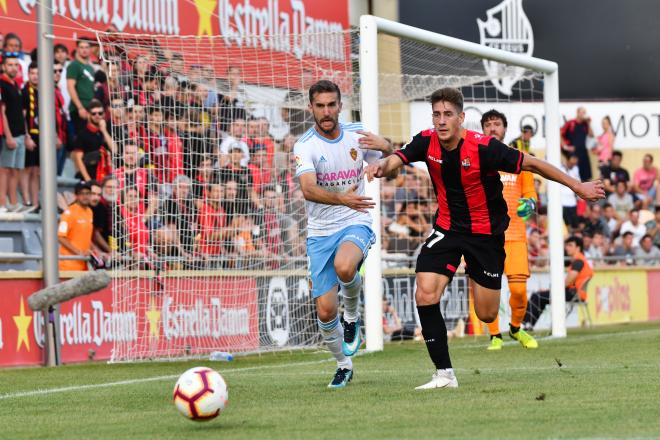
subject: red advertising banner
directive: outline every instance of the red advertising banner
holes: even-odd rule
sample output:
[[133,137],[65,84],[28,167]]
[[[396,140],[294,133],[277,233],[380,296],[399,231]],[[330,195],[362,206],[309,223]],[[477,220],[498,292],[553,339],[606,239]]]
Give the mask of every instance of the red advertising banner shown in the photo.
[[[153,295],[150,279],[131,279],[128,288],[121,290],[131,293],[113,306],[111,288],[63,303],[60,312],[60,335],[63,362],[78,362],[90,359],[109,359],[113,348],[149,357],[179,356],[217,349],[236,351],[247,351],[257,349],[259,342],[257,287],[255,278],[199,278],[163,278],[161,291]],[[28,296],[42,287],[41,280],[0,280],[0,333],[0,366],[40,364],[43,360],[44,331],[42,314],[32,312],[27,303]]]
[[[289,78],[300,78],[303,67],[311,69],[315,77],[326,75],[322,72],[351,70],[350,37],[337,34],[349,28],[348,0],[326,2],[315,0],[126,0],[53,0],[55,41],[65,43],[71,49],[75,48],[72,39],[82,36],[94,37],[93,31],[108,31],[124,33],[120,39],[137,34],[144,35],[141,40],[131,39],[138,44],[153,45],[148,35],[166,35],[156,41],[160,49],[182,54],[188,64],[195,63],[213,65],[218,75],[223,76],[228,65],[239,65],[243,71],[243,80],[252,84],[303,87]],[[18,34],[23,42],[23,50],[28,53],[37,45],[36,34],[37,0],[0,0],[0,22],[3,35],[12,32]],[[118,40],[116,36],[101,39],[110,45]],[[167,35],[176,36],[192,36],[198,38],[168,39]],[[209,42],[208,36],[221,36]]]

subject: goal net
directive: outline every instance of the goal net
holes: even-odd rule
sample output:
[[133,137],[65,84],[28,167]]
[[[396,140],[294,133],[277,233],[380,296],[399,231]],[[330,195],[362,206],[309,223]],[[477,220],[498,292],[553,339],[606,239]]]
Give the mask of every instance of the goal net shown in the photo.
[[[343,106],[342,123],[364,120],[369,130],[378,131],[400,145],[417,132],[431,126],[429,95],[442,86],[460,87],[466,98],[466,128],[478,130],[482,112],[495,108],[509,117],[508,141],[518,136],[521,124],[534,125],[533,151],[543,155],[543,74],[506,64],[487,67],[483,58],[402,37],[380,36],[377,44],[376,101],[364,104],[365,77],[364,40],[356,31],[298,35],[246,36],[240,41],[219,37],[141,36],[101,33],[97,35],[108,71],[106,94],[115,149],[106,178],[118,188],[113,207],[113,306],[116,312],[134,315],[137,337],[114,341],[113,361],[204,356],[211,351],[254,352],[310,347],[320,343],[313,300],[307,278],[305,201],[294,177],[293,143],[314,125],[307,107],[307,88],[318,79],[329,79],[341,86]],[[382,181],[376,189],[381,198],[380,215],[374,217],[381,240],[372,250],[367,268],[365,296],[367,323],[377,340],[380,329],[386,329],[386,338],[414,337],[417,321],[414,304],[414,261],[421,242],[429,232],[436,207],[430,180],[424,167],[409,167],[396,179]],[[450,330],[470,321],[467,280],[459,274],[443,298],[442,308]],[[540,270],[547,272],[547,247],[539,237]],[[532,278],[530,290],[550,284],[547,274]],[[545,217],[541,211],[530,228],[544,229]],[[497,90],[512,77],[517,78],[508,91]],[[381,297],[392,306],[384,315]],[[402,329],[388,333],[396,322],[395,313]]]

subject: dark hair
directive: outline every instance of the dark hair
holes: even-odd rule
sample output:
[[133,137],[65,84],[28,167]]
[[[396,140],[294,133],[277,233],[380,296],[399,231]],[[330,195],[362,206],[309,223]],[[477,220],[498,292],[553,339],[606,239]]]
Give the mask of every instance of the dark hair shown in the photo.
[[534,133],[534,128],[530,125],[527,124],[523,126],[522,129],[523,133],[525,131],[532,131],[530,132]]
[[4,40],[3,44],[3,48],[7,47],[7,42],[10,40],[17,40],[22,50],[22,42],[21,38],[15,33],[11,32],[6,34]]
[[614,150],[612,154],[612,157],[617,156],[621,158],[622,158],[623,154],[620,150]]
[[69,51],[68,48],[63,44],[61,43],[59,43],[54,46],[54,53],[58,51],[63,51],[67,53],[68,55]]
[[508,125],[508,123],[506,117],[504,114],[494,109],[491,109],[483,114],[481,120],[481,126],[483,130],[483,128],[486,122],[490,120],[498,119],[502,120],[503,125],[506,129]]
[[34,60],[29,64],[28,71],[33,69],[37,69],[38,67],[37,61]]
[[84,36],[82,36],[78,38],[76,42],[76,47],[78,47],[83,43],[88,43],[91,47],[92,43],[92,39],[90,37]]
[[646,239],[648,238],[649,239],[653,239],[653,237],[649,234],[644,234],[640,240],[640,243]]
[[310,87],[309,92],[309,100],[311,104],[316,94],[323,93],[336,93],[337,95],[338,101],[341,101],[341,93],[338,85],[331,81],[327,80],[319,80]]
[[570,236],[565,242],[566,244],[570,243],[574,243],[580,250],[582,253],[583,249],[583,239],[577,236]]
[[607,202],[608,203],[604,203],[602,207],[603,207],[603,211],[604,210],[608,208],[612,208],[614,206],[611,203]]
[[88,183],[90,187],[96,186],[100,188],[101,188],[101,184],[96,180],[89,180]]
[[104,108],[103,104],[99,100],[95,99],[92,99],[89,103],[87,107],[87,110],[90,111],[95,108]]
[[106,73],[102,70],[99,70],[95,72],[94,77],[94,81],[97,82],[102,83],[106,83],[108,78],[107,77]]
[[629,231],[626,231],[626,232],[622,234],[623,239],[624,238],[628,236],[633,236],[633,232]]
[[459,112],[463,112],[463,108],[464,98],[462,92],[456,88],[446,87],[438,90],[432,93],[430,100],[432,105],[436,103],[441,101],[445,101],[451,103],[457,107]]

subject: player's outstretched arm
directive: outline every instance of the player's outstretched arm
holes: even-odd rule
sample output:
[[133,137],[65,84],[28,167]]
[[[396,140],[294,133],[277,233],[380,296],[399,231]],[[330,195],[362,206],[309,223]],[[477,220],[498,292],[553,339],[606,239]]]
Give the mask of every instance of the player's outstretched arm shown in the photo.
[[398,174],[398,170],[403,166],[403,162],[398,155],[391,155],[374,163],[369,165],[365,168],[365,172],[369,181],[372,181],[374,177],[378,178],[387,177],[394,177]]
[[375,204],[370,197],[360,195],[356,194],[357,184],[350,188],[347,192],[341,193],[328,191],[322,188],[317,185],[316,176],[314,173],[304,173],[299,176],[300,187],[306,200],[327,205],[343,205],[360,212],[367,213],[367,210],[373,208]]
[[522,169],[536,173],[548,179],[562,184],[568,187],[580,197],[585,200],[593,202],[605,198],[605,192],[603,184],[600,180],[588,182],[581,182],[563,172],[554,166],[547,162],[525,153],[522,164]]
[[394,152],[394,148],[392,144],[385,138],[376,134],[367,131],[361,130],[356,132],[364,136],[358,140],[361,148],[363,148],[382,152],[384,156],[388,156]]

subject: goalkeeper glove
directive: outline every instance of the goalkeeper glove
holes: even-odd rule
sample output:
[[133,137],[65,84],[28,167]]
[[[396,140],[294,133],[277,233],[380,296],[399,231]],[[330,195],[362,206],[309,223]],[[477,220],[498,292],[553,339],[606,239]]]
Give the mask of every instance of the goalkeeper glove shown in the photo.
[[519,198],[519,204],[517,208],[517,216],[521,218],[525,221],[533,214],[536,212],[536,200],[533,198]]

